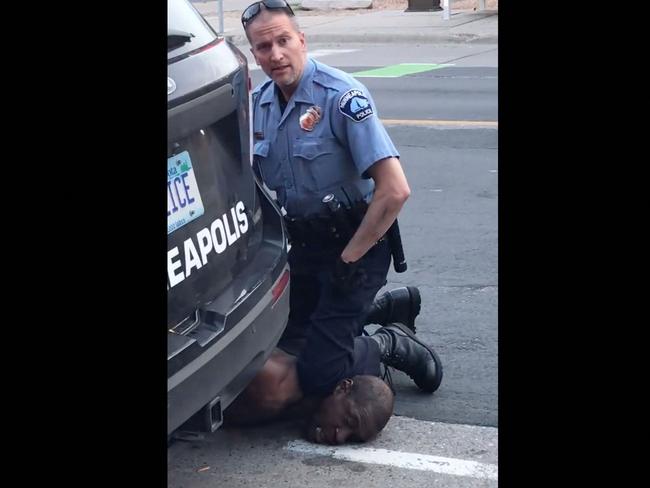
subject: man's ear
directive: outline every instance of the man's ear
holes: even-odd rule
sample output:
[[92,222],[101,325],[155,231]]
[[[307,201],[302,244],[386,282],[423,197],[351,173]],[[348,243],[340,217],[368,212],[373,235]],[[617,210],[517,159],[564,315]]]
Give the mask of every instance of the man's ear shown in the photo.
[[351,378],[346,378],[339,382],[339,383],[335,389],[342,393],[348,394],[351,392],[353,381]]

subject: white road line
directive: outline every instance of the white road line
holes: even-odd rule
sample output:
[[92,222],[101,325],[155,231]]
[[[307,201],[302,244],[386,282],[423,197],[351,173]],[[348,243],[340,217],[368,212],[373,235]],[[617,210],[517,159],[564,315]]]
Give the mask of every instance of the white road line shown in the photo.
[[417,126],[430,127],[453,128],[467,128],[490,129],[498,129],[498,121],[448,120],[408,119],[381,119],[384,125],[391,126]]
[[445,474],[483,479],[498,480],[498,466],[494,464],[489,464],[453,458],[444,457],[388,450],[359,447],[337,447],[312,444],[301,440],[295,440],[288,443],[285,449],[306,454],[328,456],[338,459],[362,463],[387,465],[402,468],[430,471]]
[[[334,54],[342,54],[354,52],[359,51],[359,49],[318,49],[308,53],[309,56],[314,58],[319,57],[326,56]],[[255,62],[254,60],[249,60],[249,70],[253,71],[261,69]]]
[[311,51],[307,54],[311,57],[320,57],[335,54],[341,54],[355,52],[360,50],[357,49],[318,49]]

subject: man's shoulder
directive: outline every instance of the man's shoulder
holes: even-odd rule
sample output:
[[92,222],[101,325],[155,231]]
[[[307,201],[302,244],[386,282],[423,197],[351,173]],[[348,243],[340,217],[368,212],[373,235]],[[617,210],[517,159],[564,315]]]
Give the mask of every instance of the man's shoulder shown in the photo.
[[339,69],[314,60],[316,68],[313,78],[314,83],[316,83],[326,88],[342,94],[351,89],[366,89],[363,85],[351,75]]

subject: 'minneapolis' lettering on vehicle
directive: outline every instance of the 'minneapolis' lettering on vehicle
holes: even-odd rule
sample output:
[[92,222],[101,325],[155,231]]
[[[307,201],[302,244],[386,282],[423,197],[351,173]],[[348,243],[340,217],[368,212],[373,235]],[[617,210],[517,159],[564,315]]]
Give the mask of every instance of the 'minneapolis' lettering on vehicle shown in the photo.
[[206,264],[211,253],[221,254],[238,239],[248,231],[249,225],[243,201],[239,201],[230,211],[223,214],[221,218],[215,219],[210,226],[202,229],[193,237],[185,240],[181,250],[178,246],[168,250],[167,266],[168,270],[168,289],[178,284],[191,275],[193,269],[199,269]]

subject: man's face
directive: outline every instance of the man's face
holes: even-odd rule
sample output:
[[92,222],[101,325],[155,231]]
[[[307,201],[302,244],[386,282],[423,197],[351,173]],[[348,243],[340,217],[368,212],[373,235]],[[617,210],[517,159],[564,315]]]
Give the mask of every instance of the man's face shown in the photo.
[[303,32],[296,32],[288,16],[283,13],[271,13],[267,10],[263,10],[251,23],[248,28],[248,33],[251,45],[251,51],[257,63],[262,69],[280,88],[284,93],[288,92],[292,94],[297,87],[304,68],[306,57],[306,46]]
[[365,418],[355,404],[349,397],[349,390],[353,381],[347,378],[340,383],[332,394],[324,399],[319,408],[312,418],[308,428],[307,435],[310,441],[322,444],[342,444],[348,441],[365,441],[372,436]]

